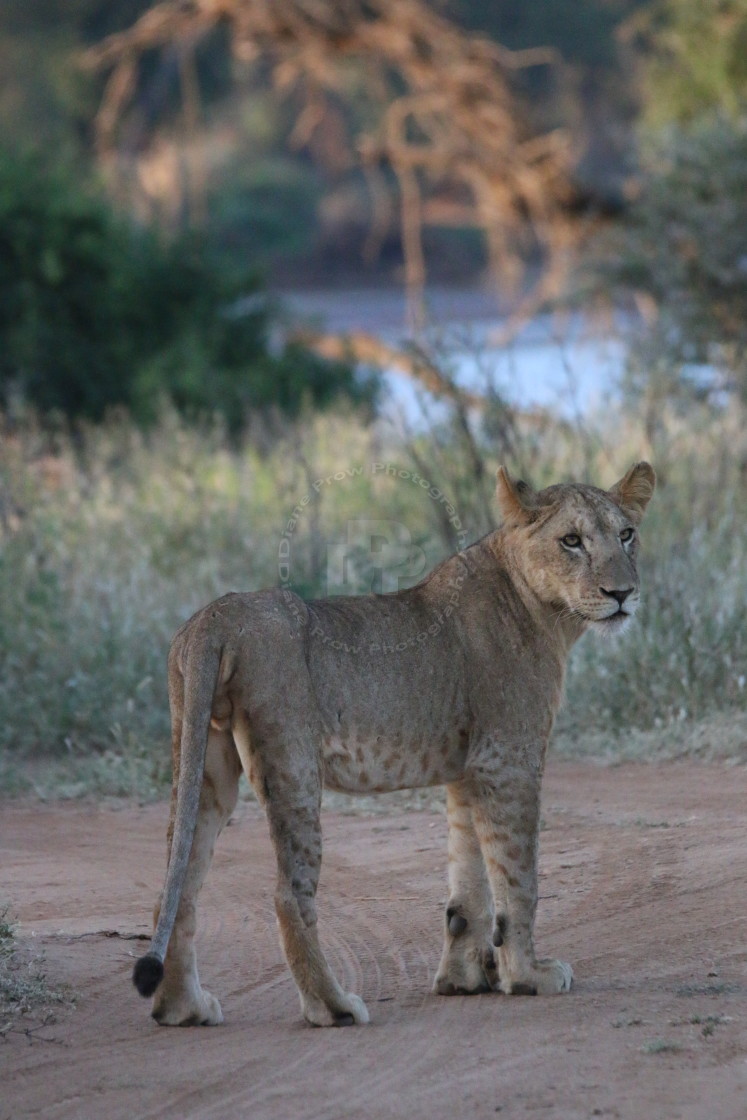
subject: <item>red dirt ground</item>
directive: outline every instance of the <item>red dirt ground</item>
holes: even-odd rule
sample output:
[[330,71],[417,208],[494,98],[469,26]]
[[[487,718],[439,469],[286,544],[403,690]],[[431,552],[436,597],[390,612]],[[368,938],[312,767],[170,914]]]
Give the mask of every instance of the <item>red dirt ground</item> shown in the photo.
[[512,1117],[617,1117],[632,1120],[744,1120],[747,1116],[747,769],[687,764],[602,766],[552,762],[544,789],[538,951],[572,961],[577,979],[571,995],[539,999],[490,996],[443,998],[429,992],[439,957],[445,895],[445,817],[427,812],[325,816],[325,859],[320,896],[321,931],[338,976],[367,1000],[372,1022],[365,1027],[318,1031],[302,1024],[297,996],[279,949],[273,910],[273,862],[262,811],[246,803],[221,838],[203,896],[199,951],[202,980],[222,1001],[226,1022],[219,1028],[159,1029],[129,982],[133,957],[144,950],[151,906],[163,877],[166,807],[5,806],[0,813],[1,888],[20,919],[19,935],[43,949],[50,984],[66,982],[77,992],[77,1008],[62,1011],[55,1023],[25,1035],[22,1020],[0,1040],[0,1119],[13,1120],[86,1118],[252,1120]]

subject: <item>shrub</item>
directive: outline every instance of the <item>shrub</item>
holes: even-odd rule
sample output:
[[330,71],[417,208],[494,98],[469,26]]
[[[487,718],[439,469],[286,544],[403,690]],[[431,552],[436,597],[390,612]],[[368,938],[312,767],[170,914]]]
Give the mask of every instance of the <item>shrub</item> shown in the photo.
[[608,239],[600,273],[602,286],[617,296],[623,291],[646,297],[648,315],[633,352],[634,388],[653,388],[657,396],[716,397],[737,393],[747,402],[747,228],[744,205],[747,189],[747,117],[735,120],[722,116],[708,116],[686,127],[670,127],[649,140],[643,152],[643,173],[640,196],[629,212],[628,221]]
[[151,230],[135,228],[113,214],[100,197],[82,191],[70,175],[45,169],[37,156],[20,158],[7,153],[0,157],[0,390],[8,401],[20,398],[42,412],[100,420],[111,406],[126,406],[140,423],[154,421],[161,397],[168,397],[188,417],[219,411],[232,431],[239,430],[251,410],[273,406],[293,412],[305,398],[321,406],[340,396],[369,404],[375,397],[376,381],[359,379],[348,364],[327,362],[297,346],[270,347],[271,313],[260,292],[258,278],[193,237],[165,241]]

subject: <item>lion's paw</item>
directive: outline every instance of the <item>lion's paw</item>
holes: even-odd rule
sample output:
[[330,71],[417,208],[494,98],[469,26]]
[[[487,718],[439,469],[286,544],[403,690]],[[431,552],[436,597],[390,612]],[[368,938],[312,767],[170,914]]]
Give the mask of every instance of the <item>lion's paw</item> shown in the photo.
[[514,995],[548,995],[568,992],[571,988],[573,981],[573,972],[570,964],[559,960],[548,959],[536,962],[535,966],[522,975],[514,979],[507,976],[501,980],[501,989],[505,994]]
[[369,1023],[369,1015],[366,1005],[360,997],[353,993],[346,993],[338,1002],[334,1009],[329,1008],[322,1000],[314,997],[302,997],[302,1006],[304,1017],[311,1025],[323,1027],[334,1026],[343,1026]]
[[444,947],[432,990],[437,994],[446,996],[479,994],[499,990],[499,974],[494,946],[502,943],[493,937],[494,917],[489,909],[467,918],[458,902],[450,901],[446,911],[446,923]]
[[434,982],[433,991],[437,994],[446,996],[479,994],[499,990],[497,970],[492,949],[486,949],[481,953],[476,951],[471,954],[458,957],[450,957],[441,963]]
[[217,1025],[223,1022],[223,1016],[221,1006],[217,998],[203,988],[175,998],[160,997],[160,992],[156,997],[151,1015],[161,1026],[204,1026]]

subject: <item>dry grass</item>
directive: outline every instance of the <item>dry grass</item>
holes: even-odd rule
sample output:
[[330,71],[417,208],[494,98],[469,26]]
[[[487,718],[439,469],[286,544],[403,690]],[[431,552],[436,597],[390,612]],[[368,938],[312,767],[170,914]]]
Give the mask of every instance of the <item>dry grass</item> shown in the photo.
[[15,927],[7,907],[0,911],[0,1039],[12,1031],[18,1031],[32,1037],[34,1032],[55,1022],[60,1008],[74,1003],[72,993],[64,988],[51,986],[45,973],[43,956],[16,938]]
[[[7,431],[0,445],[0,639],[5,661],[0,683],[0,780],[6,793],[159,795],[170,770],[164,658],[171,633],[195,608],[224,591],[277,584],[280,536],[304,496],[309,495],[292,533],[292,582],[304,594],[325,592],[326,545],[345,536],[350,519],[378,518],[403,524],[429,567],[450,549],[443,505],[412,480],[373,469],[372,463],[388,463],[418,473],[454,503],[470,540],[484,529],[470,482],[472,465],[457,435],[446,426],[414,441],[377,428],[366,429],[350,415],[315,417],[264,442],[258,435],[232,447],[219,430],[192,430],[167,414],[147,437],[120,420],[71,438],[34,429]],[[558,733],[559,750],[608,758],[688,755],[746,759],[747,600],[747,486],[744,475],[747,452],[744,417],[734,412],[663,418],[653,446],[635,417],[604,419],[583,434],[563,424],[525,427],[521,455],[537,483],[575,476],[610,485],[632,460],[651,457],[663,479],[644,531],[644,607],[626,636],[608,644],[587,636],[573,656]],[[479,446],[488,477],[500,457],[486,435]],[[367,588],[365,567],[360,567],[358,591]]]

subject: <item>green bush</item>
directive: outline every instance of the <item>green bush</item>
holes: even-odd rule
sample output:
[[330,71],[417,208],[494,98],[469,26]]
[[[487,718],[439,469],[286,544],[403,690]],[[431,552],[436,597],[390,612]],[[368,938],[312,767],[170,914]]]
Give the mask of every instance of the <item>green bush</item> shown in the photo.
[[640,36],[643,89],[643,116],[647,126],[657,130],[675,123],[683,125],[697,121],[705,112],[716,112],[734,117],[743,112],[747,98],[747,0],[657,0],[642,6],[634,23]]
[[737,121],[721,116],[704,119],[686,128],[675,126],[650,139],[643,153],[643,174],[640,196],[622,225],[607,242],[600,274],[602,286],[616,295],[630,291],[646,298],[648,313],[634,351],[639,377],[648,385],[659,380],[660,396],[685,390],[690,397],[737,393],[747,401],[747,224],[744,217],[747,194],[747,117]]
[[255,274],[235,267],[226,256],[216,256],[195,238],[160,240],[152,230],[136,228],[115,216],[102,200],[81,190],[70,175],[44,169],[39,158],[0,155],[0,390],[7,403],[18,398],[43,412],[100,420],[111,406],[126,406],[140,423],[154,420],[162,397],[168,397],[188,417],[219,411],[232,431],[240,429],[251,410],[273,406],[295,412],[305,400],[321,406],[340,396],[369,404],[375,395],[375,380],[359,380],[349,365],[325,361],[297,346],[269,347],[271,315]]

